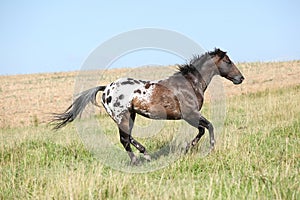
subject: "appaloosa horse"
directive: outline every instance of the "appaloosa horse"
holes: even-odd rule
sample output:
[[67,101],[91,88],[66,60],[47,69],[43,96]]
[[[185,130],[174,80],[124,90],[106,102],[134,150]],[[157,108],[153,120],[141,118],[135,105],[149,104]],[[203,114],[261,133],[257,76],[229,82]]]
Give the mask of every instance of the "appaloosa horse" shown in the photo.
[[145,159],[149,160],[151,159],[144,146],[134,139],[131,134],[136,114],[139,114],[145,117],[153,119],[160,119],[177,120],[182,119],[198,129],[198,134],[187,146],[186,151],[192,146],[195,146],[207,128],[209,132],[211,149],[213,149],[215,142],[213,125],[204,117],[199,112],[203,104],[204,92],[214,76],[219,75],[231,81],[235,84],[240,84],[245,79],[241,73],[225,52],[219,49],[215,50],[193,58],[188,64],[178,65],[178,72],[163,80],[151,81],[138,80],[130,78],[122,78],[117,80],[106,86],[99,86],[88,90],[81,93],[64,113],[54,115],[53,121],[58,121],[54,129],[58,129],[73,121],[83,110],[90,101],[97,106],[96,95],[99,91],[103,91],[102,98],[102,103],[107,112],[117,125],[119,130],[120,140],[131,160],[131,164],[136,164],[138,160],[132,151],[131,144],[144,154]]

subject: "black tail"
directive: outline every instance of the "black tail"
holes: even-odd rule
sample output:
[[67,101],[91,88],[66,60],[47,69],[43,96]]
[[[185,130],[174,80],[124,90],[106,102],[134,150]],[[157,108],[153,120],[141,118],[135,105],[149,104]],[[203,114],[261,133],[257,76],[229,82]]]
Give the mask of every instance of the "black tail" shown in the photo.
[[64,113],[58,114],[53,114],[53,118],[51,122],[55,124],[54,129],[58,129],[63,127],[74,120],[77,116],[81,114],[86,106],[90,102],[93,104],[98,106],[97,102],[96,101],[96,96],[99,91],[104,91],[106,87],[107,86],[97,86],[99,87],[92,88],[81,93],[78,96],[72,104],[68,107]]

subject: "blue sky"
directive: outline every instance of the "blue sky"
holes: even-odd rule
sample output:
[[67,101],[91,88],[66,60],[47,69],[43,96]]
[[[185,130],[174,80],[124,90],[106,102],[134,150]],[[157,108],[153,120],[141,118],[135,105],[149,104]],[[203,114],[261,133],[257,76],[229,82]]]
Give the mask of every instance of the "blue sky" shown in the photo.
[[[257,0],[249,1],[166,1],[93,1],[44,1],[40,0],[34,1],[29,0],[25,1],[6,0],[0,2],[0,75],[69,71],[80,70],[81,66],[92,51],[104,42],[116,35],[130,30],[148,27],[174,30],[190,38],[207,50],[211,50],[215,47],[219,47],[227,51],[232,59],[237,62],[294,60],[300,58],[300,1],[261,1]],[[172,64],[180,62],[180,58],[175,58],[164,54],[152,56],[147,56],[147,53],[124,57],[123,62],[115,62],[116,67],[125,67],[149,64],[154,57],[153,63]]]

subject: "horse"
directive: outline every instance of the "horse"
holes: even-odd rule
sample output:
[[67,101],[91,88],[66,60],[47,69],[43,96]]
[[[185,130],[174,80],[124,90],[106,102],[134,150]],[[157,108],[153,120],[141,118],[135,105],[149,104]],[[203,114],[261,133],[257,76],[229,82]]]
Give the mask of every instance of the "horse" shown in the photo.
[[102,95],[101,102],[107,112],[112,119],[117,124],[121,143],[129,156],[131,164],[136,165],[139,162],[132,150],[131,144],[143,155],[146,160],[150,161],[151,157],[144,146],[135,139],[131,134],[136,115],[138,114],[151,119],[184,120],[192,126],[198,129],[198,133],[194,139],[186,145],[186,153],[191,147],[195,146],[204,134],[205,128],[209,131],[210,149],[213,150],[215,145],[214,130],[213,124],[200,114],[204,99],[204,93],[212,79],[215,75],[219,75],[231,81],[235,84],[242,84],[244,77],[234,63],[231,61],[226,52],[216,48],[214,50],[207,52],[201,55],[195,56],[188,62],[181,65],[177,65],[178,70],[172,75],[164,79],[153,81],[139,80],[131,78],[121,78],[113,82],[106,86],[98,86],[87,90],[79,94],[73,103],[62,114],[54,114],[52,121],[55,125],[54,129],[59,129],[71,122],[79,115],[80,115],[89,102],[99,107],[99,105],[96,100],[96,96],[98,92],[103,91]]

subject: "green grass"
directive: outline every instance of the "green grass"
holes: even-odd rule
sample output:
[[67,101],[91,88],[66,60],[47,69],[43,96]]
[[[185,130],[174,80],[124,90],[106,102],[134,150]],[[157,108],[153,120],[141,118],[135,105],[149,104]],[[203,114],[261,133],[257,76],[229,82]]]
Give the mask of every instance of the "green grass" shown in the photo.
[[[145,199],[300,199],[300,110],[300,85],[287,89],[269,90],[261,92],[234,97],[227,100],[227,110],[226,119],[223,131],[218,137],[215,152],[205,157],[200,157],[197,148],[168,166],[160,170],[148,173],[132,174],[114,170],[104,165],[91,154],[82,143],[73,125],[56,132],[51,131],[49,127],[41,125],[31,127],[2,129],[0,147],[0,169],[1,173],[0,186],[0,199]],[[111,139],[118,145],[118,135],[115,131],[115,125],[110,119],[102,117],[100,121]],[[145,141],[145,147],[149,145],[151,149],[159,148],[159,143],[170,138],[162,136]],[[171,123],[161,132],[167,134],[174,129],[173,124]],[[140,121],[142,125],[149,122]]]

